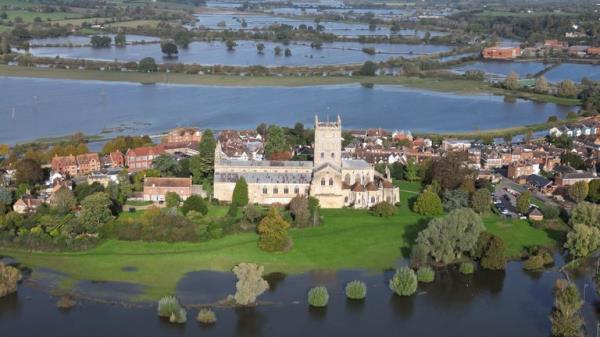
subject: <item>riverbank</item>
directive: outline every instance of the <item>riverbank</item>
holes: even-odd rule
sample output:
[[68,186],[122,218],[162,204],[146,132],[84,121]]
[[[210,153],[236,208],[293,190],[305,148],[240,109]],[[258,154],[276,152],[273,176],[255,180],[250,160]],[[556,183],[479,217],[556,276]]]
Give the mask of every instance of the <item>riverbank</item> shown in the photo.
[[[315,270],[335,271],[345,269],[361,269],[379,271],[398,266],[402,258],[408,258],[410,249],[418,232],[424,228],[428,219],[413,212],[407,207],[408,199],[415,196],[411,193],[402,193],[403,204],[395,216],[388,218],[374,217],[364,210],[342,209],[323,209],[324,224],[319,227],[290,231],[294,246],[291,251],[283,253],[267,253],[257,247],[257,235],[253,233],[243,233],[201,243],[168,243],[108,240],[88,251],[59,253],[33,252],[16,249],[0,249],[0,254],[13,257],[24,265],[33,268],[49,268],[65,274],[68,278],[59,285],[68,290],[80,280],[129,282],[142,286],[144,290],[135,300],[154,300],[167,293],[174,293],[177,284],[187,273],[200,270],[221,271],[230,271],[233,266],[241,262],[252,262],[264,265],[266,273],[277,272],[295,274]],[[553,246],[558,242],[552,232],[534,228],[525,221],[504,219],[494,215],[484,217],[484,224],[491,233],[501,236],[507,244],[507,256],[516,257],[525,247],[534,245]]]

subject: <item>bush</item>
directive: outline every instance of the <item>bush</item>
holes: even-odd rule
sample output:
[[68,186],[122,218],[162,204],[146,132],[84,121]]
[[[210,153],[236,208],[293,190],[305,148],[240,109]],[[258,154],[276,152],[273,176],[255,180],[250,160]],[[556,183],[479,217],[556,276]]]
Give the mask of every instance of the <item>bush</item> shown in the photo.
[[347,298],[356,300],[363,299],[366,297],[366,284],[361,281],[355,280],[348,283],[345,288],[345,291]]
[[200,197],[196,195],[192,195],[185,200],[181,209],[181,210],[185,216],[189,211],[196,211],[204,215],[208,214],[208,209],[206,204],[204,200]]
[[549,220],[558,218],[560,214],[560,209],[554,206],[548,204],[545,204],[541,207],[541,211],[544,217],[544,218]]
[[417,288],[417,278],[415,272],[411,269],[407,267],[403,267],[396,270],[394,277],[389,281],[389,285],[390,289],[400,296],[409,296],[415,293]]
[[418,214],[430,216],[443,214],[443,208],[442,203],[438,195],[430,191],[423,191],[418,197],[414,204],[413,209]]
[[417,268],[419,267],[427,264],[428,260],[429,251],[425,245],[421,244],[416,244],[412,246],[410,258],[410,263],[413,268]]
[[471,262],[462,262],[459,267],[459,271],[460,273],[465,275],[472,274],[474,271],[474,264]]
[[433,269],[431,267],[427,266],[422,266],[424,267],[420,267],[417,271],[417,279],[419,282],[426,283],[430,283],[434,281],[435,277],[435,273]]
[[175,313],[179,313],[182,308],[177,298],[173,296],[165,296],[159,300],[158,305],[158,317],[171,317]]
[[201,308],[197,316],[197,321],[203,324],[212,324],[216,323],[217,320],[216,315],[214,311],[208,308]]
[[544,260],[542,256],[538,255],[533,255],[535,256],[530,256],[523,264],[523,269],[528,270],[538,270],[543,268],[544,266]]
[[481,266],[487,269],[494,270],[500,270],[505,269],[506,264],[506,260],[505,253],[506,247],[504,241],[498,236],[492,235],[490,240],[489,240],[483,256],[481,260]]
[[327,306],[329,299],[329,295],[327,289],[323,286],[316,286],[318,287],[311,288],[308,293],[308,302],[310,306],[317,307],[323,307]]
[[394,215],[396,211],[396,207],[390,203],[385,201],[383,201],[378,203],[371,207],[370,212],[373,215],[380,217],[388,218]]

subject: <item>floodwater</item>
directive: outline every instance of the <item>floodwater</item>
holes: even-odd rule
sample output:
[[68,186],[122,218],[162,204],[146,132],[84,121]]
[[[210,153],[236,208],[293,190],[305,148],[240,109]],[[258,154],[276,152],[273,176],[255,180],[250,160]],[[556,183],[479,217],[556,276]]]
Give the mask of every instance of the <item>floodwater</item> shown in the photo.
[[553,82],[559,82],[565,80],[570,80],[574,82],[580,82],[585,77],[591,80],[598,81],[600,80],[600,65],[563,63],[555,68],[550,70],[544,75],[548,81]]
[[[68,44],[77,45],[90,44],[91,36],[71,35],[67,36],[46,38],[36,38],[29,40],[30,45],[70,45]],[[160,41],[160,37],[126,34],[126,42],[153,42]],[[110,36],[113,40],[114,44],[114,38],[117,34],[101,34],[103,35]]]
[[[177,57],[168,58],[162,52],[159,44],[140,44],[123,47],[98,48],[86,47],[45,47],[33,48],[29,50],[34,56],[63,58],[129,62],[133,61],[137,62],[146,57],[153,57],[157,63],[178,63],[210,65],[218,64],[225,65],[249,66],[253,65],[274,66],[308,66],[362,63],[366,61],[385,61],[393,57],[403,57],[408,58],[450,50],[449,46],[436,45],[388,44],[363,44],[356,42],[342,42],[324,43],[321,49],[311,48],[310,42],[294,42],[286,46],[281,43],[263,42],[265,48],[262,54],[258,53],[256,46],[261,42],[245,40],[238,40],[234,51],[228,50],[225,43],[221,41],[208,42],[204,41],[191,43],[188,48],[180,48]],[[374,55],[369,55],[361,50],[367,47],[375,48],[378,53]],[[281,55],[276,55],[274,51],[276,46],[281,48]],[[291,51],[291,56],[285,56],[284,51],[288,47]]]
[[[273,274],[265,276],[271,288],[258,298],[262,305],[246,308],[216,307],[217,323],[210,327],[201,326],[195,320],[199,305],[207,306],[236,291],[234,274],[201,271],[188,274],[177,285],[177,295],[188,309],[188,322],[184,325],[170,325],[156,316],[156,304],[150,303],[130,307],[81,299],[75,308],[65,311],[55,308],[57,298],[50,295],[39,284],[25,280],[19,287],[19,293],[0,299],[0,325],[5,336],[44,336],[48,337],[83,336],[200,336],[324,336],[482,336],[499,337],[510,336],[547,337],[550,333],[549,315],[553,305],[552,289],[556,280],[563,276],[555,269],[534,273],[523,271],[520,262],[508,263],[506,271],[478,271],[472,275],[461,275],[451,268],[437,271],[436,280],[431,284],[420,284],[416,294],[406,298],[397,297],[388,289],[388,281],[393,275],[393,271],[371,272],[359,270],[346,270],[337,272],[315,271],[297,275]],[[595,334],[598,300],[591,277],[585,274],[576,276],[575,281],[586,300],[582,311],[589,335]],[[317,285],[327,286],[330,296],[329,304],[324,310],[309,309],[306,299],[308,289]],[[344,296],[344,285],[355,278],[367,284],[367,298],[363,301],[349,301]]]
[[316,113],[324,119],[341,115],[345,128],[384,127],[388,129],[409,129],[414,131],[451,132],[501,128],[545,122],[549,116],[563,117],[575,107],[540,103],[522,100],[505,100],[503,96],[483,95],[464,95],[398,87],[378,85],[368,88],[357,84],[343,85],[294,87],[235,87],[168,85],[144,85],[134,83],[37,79],[0,77],[1,96],[0,103],[0,143],[13,143],[45,137],[65,135],[80,131],[89,134],[98,134],[104,129],[125,133],[132,134],[154,134],[177,126],[193,126],[217,129],[252,129],[262,122],[290,126],[299,121],[311,126]]
[[[196,15],[197,20],[196,27],[201,28],[224,30],[228,29],[235,30],[243,29],[244,30],[263,29],[276,24],[285,24],[297,28],[302,25],[316,29],[316,24],[313,19],[293,18],[279,17],[266,14],[248,14],[236,12],[224,12],[220,13],[209,13]],[[355,37],[363,35],[367,36],[372,35],[392,35],[415,36],[420,38],[424,37],[427,31],[413,30],[405,29],[393,34],[387,25],[378,26],[375,30],[370,30],[368,23],[351,23],[343,22],[323,21],[318,23],[324,27],[323,32],[341,36]],[[429,31],[430,36],[440,36],[447,35],[448,33],[436,31]],[[242,28],[242,21],[246,22],[247,26]]]
[[491,76],[496,77],[505,77],[512,72],[514,72],[521,78],[532,76],[549,66],[539,62],[522,62],[500,61],[482,61],[480,62],[470,63],[453,68],[454,71],[461,73],[471,70],[475,70],[482,71]]

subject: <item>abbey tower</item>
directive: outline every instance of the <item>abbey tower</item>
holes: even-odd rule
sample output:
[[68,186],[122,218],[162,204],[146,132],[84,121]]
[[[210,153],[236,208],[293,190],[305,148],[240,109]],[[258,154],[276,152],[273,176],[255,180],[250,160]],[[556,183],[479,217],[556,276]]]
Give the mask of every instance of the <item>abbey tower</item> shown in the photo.
[[323,121],[319,121],[318,116],[315,116],[315,133],[314,156],[314,167],[317,168],[326,163],[332,164],[338,168],[341,168],[341,151],[342,129],[340,116],[338,115],[335,122]]

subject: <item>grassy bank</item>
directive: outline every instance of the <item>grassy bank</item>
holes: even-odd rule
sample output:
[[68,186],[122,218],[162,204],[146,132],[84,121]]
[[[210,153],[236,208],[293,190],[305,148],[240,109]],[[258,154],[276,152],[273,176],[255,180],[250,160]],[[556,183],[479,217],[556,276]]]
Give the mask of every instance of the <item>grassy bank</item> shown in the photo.
[[[267,272],[298,273],[314,269],[335,270],[351,268],[363,268],[376,271],[395,266],[399,258],[408,256],[410,247],[419,231],[426,225],[427,219],[410,211],[406,205],[408,198],[415,195],[406,192],[403,196],[403,205],[395,216],[385,219],[372,216],[363,210],[340,209],[323,211],[325,224],[319,227],[291,231],[294,245],[291,251],[284,253],[266,253],[257,248],[257,235],[253,233],[238,234],[203,243],[165,243],[133,242],[110,240],[88,251],[71,253],[44,253],[19,250],[0,250],[0,254],[12,256],[27,266],[52,268],[69,276],[63,285],[71,286],[79,280],[116,281],[139,283],[144,286],[145,291],[139,299],[155,299],[165,294],[174,292],[177,282],[188,272],[202,270],[228,271],[239,262],[254,262],[264,265]],[[507,243],[509,256],[515,256],[527,245],[551,245],[555,243],[550,233],[533,228],[523,221],[510,221],[493,216],[485,217],[485,225],[492,233],[502,236]],[[135,271],[124,271],[123,267],[136,267]]]
[[444,92],[451,92],[465,94],[487,94],[508,95],[538,101],[569,105],[575,105],[580,104],[580,100],[559,98],[553,96],[519,92],[514,92],[492,87],[485,82],[468,80],[431,77],[383,76],[372,77],[356,76],[337,76],[333,77],[313,76],[298,77],[292,76],[238,76],[216,75],[194,75],[174,73],[147,73],[87,70],[38,68],[0,65],[0,76],[82,80],[115,81],[141,83],[164,83],[198,85],[240,86],[244,87],[259,86],[285,86],[289,87],[317,85],[329,85],[359,83],[368,83],[378,85],[401,85],[413,88]]

